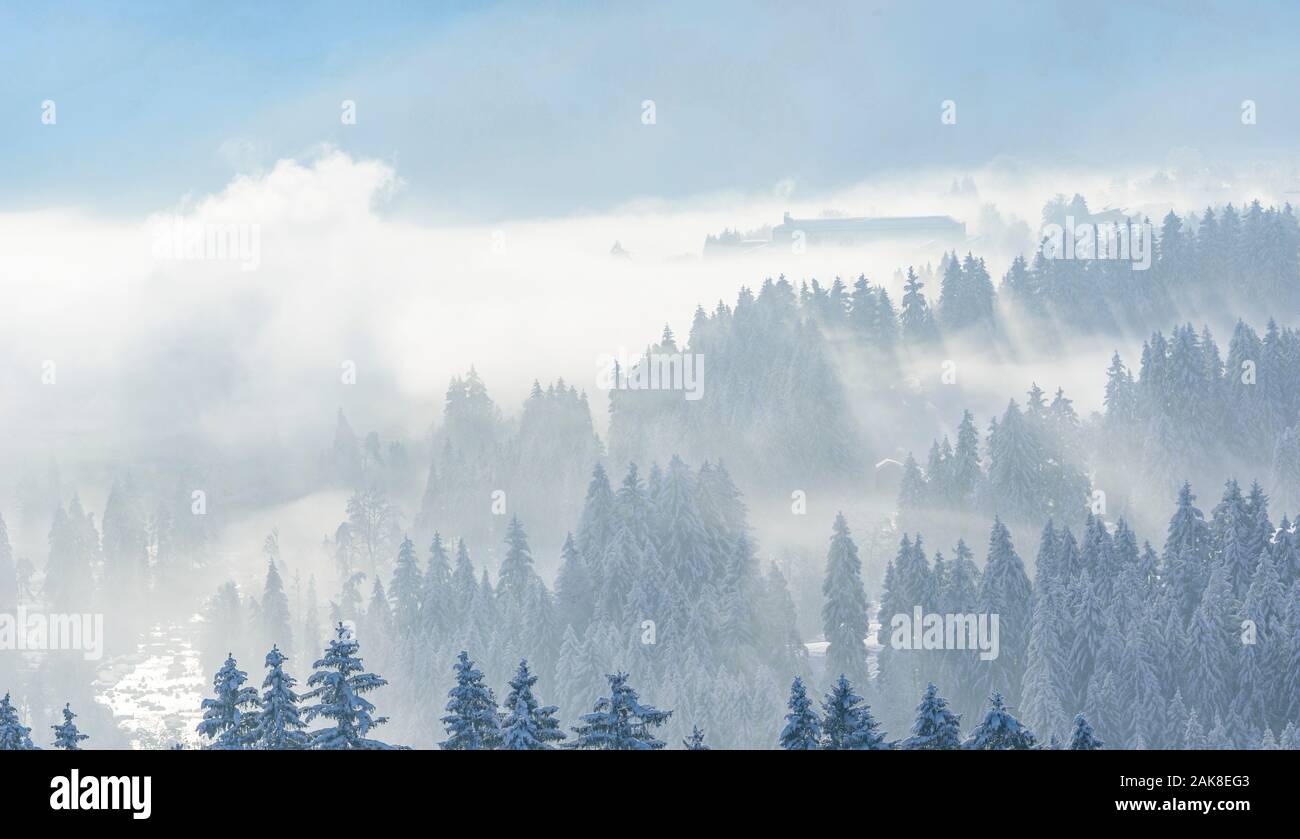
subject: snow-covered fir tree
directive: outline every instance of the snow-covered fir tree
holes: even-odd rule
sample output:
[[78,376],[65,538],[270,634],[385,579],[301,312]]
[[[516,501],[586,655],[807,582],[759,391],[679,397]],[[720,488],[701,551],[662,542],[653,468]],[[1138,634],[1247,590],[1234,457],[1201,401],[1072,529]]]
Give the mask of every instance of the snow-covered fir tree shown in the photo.
[[861,576],[861,563],[846,521],[842,513],[836,515],[831,543],[827,558],[823,592],[825,599],[822,613],[824,632],[829,645],[826,652],[827,666],[831,672],[847,674],[857,681],[865,681],[867,674],[867,654],[865,642],[869,632],[868,605]]
[[686,750],[711,750],[709,745],[706,743],[704,732],[697,726],[693,726],[690,736],[682,742],[683,746]]
[[365,671],[362,660],[358,658],[359,644],[349,627],[339,623],[323,657],[313,663],[314,671],[306,683],[312,689],[302,696],[303,701],[316,700],[302,708],[302,718],[306,723],[319,719],[333,724],[311,732],[310,748],[324,750],[389,750],[397,747],[367,736],[374,728],[387,722],[387,717],[374,717],[375,706],[364,695],[386,685],[387,680]]
[[847,678],[842,673],[822,703],[823,713],[821,724],[822,737],[821,748],[825,750],[886,750],[891,748],[863,699],[855,693]]
[[76,715],[70,710],[70,703],[65,703],[62,713],[63,717],[63,723],[51,727],[54,732],[54,739],[53,744],[54,748],[71,751],[81,750],[80,743],[89,739],[89,735],[80,733],[74,721]]
[[501,747],[501,721],[493,691],[484,685],[482,672],[475,668],[466,651],[461,651],[454,666],[456,683],[449,693],[449,701],[446,706],[447,714],[440,719],[447,732],[447,739],[438,744],[444,750],[491,750]]
[[210,741],[204,748],[222,750],[241,750],[249,746],[258,715],[258,696],[255,688],[245,685],[247,674],[239,669],[233,656],[227,656],[226,660],[214,677],[213,683],[214,697],[202,700],[203,719],[197,726],[198,733]]
[[962,745],[962,749],[977,750],[1022,750],[1034,748],[1037,742],[1035,736],[1006,709],[1001,694],[995,693],[990,697],[990,708],[979,724],[971,731],[970,735]]
[[1104,743],[1095,736],[1092,728],[1082,713],[1076,715],[1070,741],[1066,748],[1070,750],[1097,750],[1102,748]]
[[654,730],[668,723],[673,711],[663,711],[654,707],[640,704],[637,694],[627,683],[627,673],[608,674],[610,696],[598,699],[592,712],[582,715],[580,723],[573,727],[575,738],[568,744],[571,748],[591,750],[661,750],[666,744],[654,736]]
[[501,724],[501,748],[507,750],[549,750],[566,738],[555,715],[559,709],[555,706],[542,706],[532,691],[538,678],[529,671],[526,660],[521,660],[514,676],[509,683],[510,691],[505,700],[506,715]]
[[293,689],[297,681],[283,669],[287,658],[274,645],[265,658],[265,666],[268,671],[262,684],[263,690],[256,722],[250,732],[249,743],[252,748],[264,750],[293,750],[306,748],[310,741],[299,707],[300,697]]
[[0,751],[36,750],[30,738],[30,728],[22,725],[17,710],[11,702],[10,694],[6,693],[0,701]]
[[266,578],[262,597],[260,601],[263,638],[263,642],[289,650],[293,649],[292,621],[289,603],[277,565],[279,553],[278,534],[272,532],[265,550],[268,558]]
[[779,736],[779,745],[786,750],[817,750],[821,748],[823,735],[820,722],[812,701],[808,696],[805,686],[801,678],[795,677],[792,683],[788,703],[788,712],[785,717],[786,723]]
[[938,695],[937,687],[930,682],[916,710],[916,718],[909,737],[899,743],[897,747],[907,750],[954,750],[961,748],[960,729],[960,716],[949,710],[947,701]]

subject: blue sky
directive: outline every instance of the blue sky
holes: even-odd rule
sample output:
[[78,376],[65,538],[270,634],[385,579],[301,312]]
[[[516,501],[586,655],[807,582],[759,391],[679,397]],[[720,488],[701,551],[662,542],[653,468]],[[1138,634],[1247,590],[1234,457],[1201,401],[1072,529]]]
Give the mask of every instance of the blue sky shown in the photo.
[[[1300,93],[1295,93],[1297,6],[1283,3],[815,3],[528,3],[57,3],[48,8],[12,2],[0,7],[0,210],[82,205],[102,212],[141,213],[219,188],[234,176],[327,144],[392,163],[405,183],[397,209],[443,219],[486,219],[596,211],[639,197],[678,199],[721,191],[765,191],[787,177],[812,190],[920,168],[978,166],[999,158],[1030,166],[1158,162],[1178,147],[1192,147],[1216,162],[1287,157],[1300,133]],[[357,102],[358,125],[344,127],[338,118],[343,98]],[[1241,100],[1258,102],[1259,124],[1241,126]],[[940,102],[957,101],[958,125],[940,125]],[[57,126],[40,125],[40,102],[57,102]],[[641,124],[640,102],[656,100],[657,124]]]

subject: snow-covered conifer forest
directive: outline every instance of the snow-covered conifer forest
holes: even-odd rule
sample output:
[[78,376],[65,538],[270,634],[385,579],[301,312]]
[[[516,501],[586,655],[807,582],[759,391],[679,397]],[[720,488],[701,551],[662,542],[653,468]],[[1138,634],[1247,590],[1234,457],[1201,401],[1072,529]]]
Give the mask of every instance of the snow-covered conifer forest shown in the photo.
[[[543,13],[509,5],[462,12],[385,8],[364,19],[260,9],[279,33],[265,43],[179,33],[149,13],[124,28],[0,10],[31,36],[17,59],[36,71],[0,85],[18,115],[0,145],[11,188],[0,208],[0,749],[883,750],[1300,749],[1300,226],[1288,87],[1220,79],[1226,103],[1189,93],[1201,55],[1179,40],[1163,60],[1121,56],[1160,114],[1124,119],[1112,78],[1073,110],[994,71],[971,75],[972,44],[942,56],[887,45],[934,43],[923,11],[843,9],[844,25],[733,10],[697,33],[627,10]],[[156,70],[192,61],[229,85],[180,89]],[[1027,30],[948,9],[991,43],[1017,44]],[[1011,64],[1057,81],[1072,72],[1001,49]],[[990,100],[1022,95],[1050,137]],[[796,42],[786,56],[741,50],[749,36]],[[1216,43],[1223,24],[1193,20],[1185,38]],[[562,60],[535,33],[587,52]]]

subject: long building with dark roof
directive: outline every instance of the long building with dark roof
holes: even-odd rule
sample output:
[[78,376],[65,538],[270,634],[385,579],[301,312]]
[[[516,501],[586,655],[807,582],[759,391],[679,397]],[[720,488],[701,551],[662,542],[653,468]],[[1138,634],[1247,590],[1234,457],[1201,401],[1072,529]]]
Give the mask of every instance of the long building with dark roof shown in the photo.
[[781,223],[773,228],[772,239],[775,244],[792,243],[801,233],[806,246],[851,246],[882,241],[934,241],[940,244],[962,244],[965,239],[965,224],[947,216],[822,218],[814,219],[794,219],[787,211]]

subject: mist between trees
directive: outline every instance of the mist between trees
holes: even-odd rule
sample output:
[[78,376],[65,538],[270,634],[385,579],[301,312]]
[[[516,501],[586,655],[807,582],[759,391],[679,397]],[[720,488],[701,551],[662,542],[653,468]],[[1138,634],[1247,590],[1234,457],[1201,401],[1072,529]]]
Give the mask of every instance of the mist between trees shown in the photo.
[[[645,355],[708,357],[707,385],[691,400],[677,390],[611,389],[607,435],[598,436],[585,382],[537,382],[518,412],[503,413],[474,367],[448,384],[441,418],[421,436],[353,430],[367,403],[321,417],[319,439],[262,439],[245,450],[172,451],[126,460],[34,450],[11,475],[13,535],[0,527],[0,609],[103,614],[107,665],[55,654],[0,655],[0,684],[32,730],[50,730],[74,707],[96,746],[211,745],[243,722],[198,737],[205,696],[228,710],[267,704],[233,675],[274,648],[315,692],[351,664],[313,665],[342,621],[364,646],[367,696],[388,718],[382,741],[426,749],[448,740],[447,706],[473,670],[506,698],[500,709],[526,732],[564,730],[570,743],[599,698],[670,711],[647,737],[675,746],[703,734],[711,748],[775,748],[790,721],[792,680],[844,707],[866,704],[886,743],[913,738],[918,698],[944,696],[968,737],[987,712],[1012,715],[1044,745],[1078,736],[1077,713],[1106,747],[1294,745],[1300,710],[1300,592],[1294,516],[1300,499],[1300,337],[1295,330],[1300,233],[1291,209],[1252,204],[1160,219],[1150,271],[1108,261],[1016,258],[998,283],[980,256],[954,252],[889,278],[761,279],[730,302],[702,302],[682,338],[667,325]],[[985,662],[972,650],[893,650],[872,628],[919,606],[927,612],[998,614],[1000,654]],[[509,682],[525,658],[547,709]],[[109,709],[133,683],[130,718],[157,724],[128,726]],[[1087,218],[1086,203],[1057,200],[1043,216]],[[376,718],[331,741],[361,746]],[[336,718],[303,707],[309,732]],[[166,697],[144,676],[153,666],[167,674]],[[1081,416],[1073,399],[1099,406]]]

